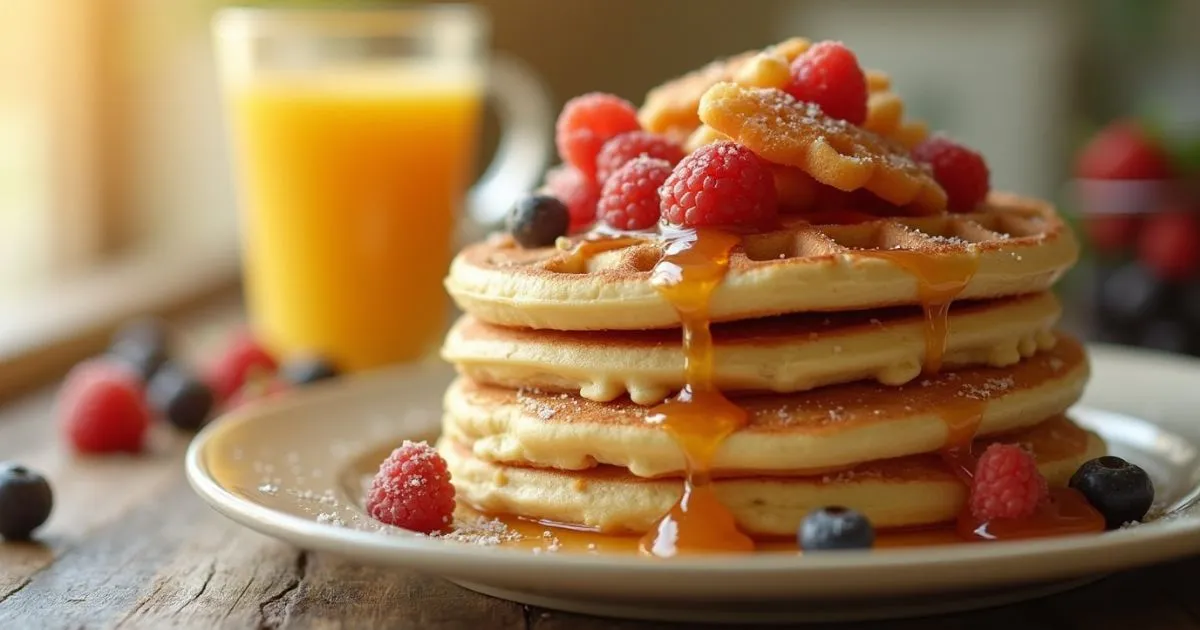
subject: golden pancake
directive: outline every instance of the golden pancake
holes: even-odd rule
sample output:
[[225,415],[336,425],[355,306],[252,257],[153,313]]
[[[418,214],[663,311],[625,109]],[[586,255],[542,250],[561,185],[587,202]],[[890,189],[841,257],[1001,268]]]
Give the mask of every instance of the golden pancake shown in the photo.
[[[1053,208],[1044,202],[995,192],[978,212],[937,216],[873,218],[850,224],[829,222],[839,217],[788,218],[778,230],[744,236],[732,253],[728,273],[711,297],[710,312],[713,321],[730,321],[792,313],[864,310],[894,306],[928,304],[931,286],[961,283],[955,299],[984,299],[1046,291],[1077,259],[1078,245]],[[445,286],[461,309],[483,321],[499,325],[562,330],[632,330],[677,327],[678,314],[651,282],[651,271],[662,257],[666,242],[654,234],[617,241],[622,247],[585,256],[584,251],[554,248],[522,249],[508,235],[498,235],[464,249],[454,260]]]
[[[980,436],[1023,428],[1066,410],[1079,399],[1088,376],[1088,365],[1080,343],[1061,336],[1054,348],[1007,368],[971,368],[920,379],[900,388],[860,382],[796,393],[748,396],[735,401],[749,413],[749,424],[724,440],[711,466],[715,474],[794,474],[799,471],[827,470],[866,462],[934,451],[946,445],[977,421]],[[479,460],[578,470],[604,464],[619,466],[645,478],[679,473],[685,467],[682,451],[665,431],[646,420],[651,411],[624,398],[603,404],[566,394],[538,393],[477,384],[461,378],[448,389],[444,403],[443,434],[471,447]]]
[[[806,477],[740,477],[715,480],[715,493],[732,513],[742,531],[755,536],[793,536],[803,516],[813,509],[831,505],[848,506],[866,515],[876,528],[910,527],[946,522],[956,518],[966,500],[967,488],[936,455],[921,455],[864,464],[839,473]],[[577,472],[501,465],[474,458],[469,448],[444,438],[438,448],[447,460],[458,497],[478,510],[595,529],[608,533],[645,533],[678,499],[683,485],[678,479],[644,479],[612,466]],[[997,437],[995,441],[1024,444],[1036,455],[1040,469],[1052,487],[1065,486],[1069,478],[1084,461],[1104,454],[1105,446],[1100,439],[1059,416],[1024,431]]]
[[[901,385],[919,376],[925,359],[927,322],[918,308],[851,313],[793,315],[713,326],[715,385],[723,391],[793,392],[861,380],[872,380],[889,385]],[[495,326],[466,315],[452,328],[441,354],[474,382],[513,388],[533,388],[548,392],[570,392],[595,401],[608,402],[628,393],[634,403],[653,404],[684,387],[684,358],[678,330],[599,332],[538,331]],[[1047,292],[1003,300],[957,303],[950,312],[943,365],[950,368],[984,365],[1004,367],[1052,346],[1055,339],[1051,331],[1062,311],[1056,297]]]

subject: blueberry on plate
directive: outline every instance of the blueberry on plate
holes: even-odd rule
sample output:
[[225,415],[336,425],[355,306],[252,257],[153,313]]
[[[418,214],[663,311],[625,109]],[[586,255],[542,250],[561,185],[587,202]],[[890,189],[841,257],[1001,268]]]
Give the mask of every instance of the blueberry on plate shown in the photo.
[[150,406],[175,427],[189,431],[197,430],[205,424],[214,406],[215,398],[212,389],[204,382],[185,369],[169,362],[158,370],[147,385],[146,395]]
[[40,475],[23,466],[12,463],[0,463],[0,538],[11,540],[25,540],[49,518],[53,504],[53,494],[49,483]]
[[131,322],[121,327],[113,337],[109,349],[109,354],[131,367],[137,372],[144,382],[148,382],[159,368],[168,361],[170,354],[170,333],[164,322],[155,318],[143,318]]
[[1152,482],[1147,473],[1140,467],[1115,456],[1103,456],[1086,462],[1076,471],[1070,480],[1069,485],[1083,494],[1090,504],[1104,516],[1107,529],[1116,529],[1129,522],[1138,521],[1145,517],[1154,499],[1154,490]]
[[819,509],[809,513],[802,522],[798,534],[798,541],[802,551],[814,551],[860,549],[868,549],[873,546],[875,537],[872,525],[866,517],[857,511],[844,507],[834,506]]
[[293,358],[285,362],[281,369],[281,374],[284,380],[292,385],[301,386],[332,378],[336,378],[340,373],[337,367],[329,360],[320,356],[312,355]]
[[548,195],[532,194],[518,199],[511,209],[507,217],[507,228],[518,244],[525,248],[539,248],[553,245],[558,237],[566,235],[569,228],[570,216],[567,206],[557,198]]

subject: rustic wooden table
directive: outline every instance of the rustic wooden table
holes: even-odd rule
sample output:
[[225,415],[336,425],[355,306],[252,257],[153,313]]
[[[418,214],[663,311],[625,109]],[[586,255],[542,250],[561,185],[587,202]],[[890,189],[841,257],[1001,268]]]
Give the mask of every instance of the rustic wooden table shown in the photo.
[[[437,628],[640,629],[667,625],[593,618],[524,606],[472,593],[447,582],[408,571],[362,566],[327,554],[306,552],[242,528],[211,510],[192,493],[184,478],[182,460],[187,438],[165,430],[155,435],[153,453],[138,457],[86,459],[72,457],[60,444],[53,417],[53,387],[0,406],[0,461],[15,460],[41,471],[51,479],[56,493],[55,512],[35,543],[0,543],[0,630],[55,628]],[[985,611],[933,618],[861,625],[872,628],[1080,628],[1200,628],[1200,596],[1196,586],[1200,558],[1192,558],[1121,574],[1077,590],[1045,599]]]

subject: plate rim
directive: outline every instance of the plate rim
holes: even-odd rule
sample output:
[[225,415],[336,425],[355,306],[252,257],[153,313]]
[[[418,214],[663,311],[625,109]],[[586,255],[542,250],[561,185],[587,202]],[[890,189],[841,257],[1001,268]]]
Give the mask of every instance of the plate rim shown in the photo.
[[[185,458],[185,474],[193,490],[217,512],[255,531],[310,549],[331,552],[378,564],[404,565],[476,581],[480,568],[504,572],[574,570],[627,575],[633,573],[650,580],[699,574],[720,578],[787,576],[795,580],[837,574],[848,579],[874,572],[904,570],[916,576],[935,570],[970,577],[982,562],[1005,570],[952,585],[966,588],[1070,577],[1152,563],[1177,556],[1183,547],[1192,553],[1200,551],[1200,514],[1190,514],[1144,526],[1104,534],[972,545],[891,549],[885,553],[857,552],[799,555],[741,555],[719,554],[658,560],[634,556],[563,553],[533,554],[527,550],[453,543],[404,532],[386,534],[333,526],[271,509],[223,488],[209,473],[204,462],[205,449],[218,435],[257,419],[286,412],[291,407],[327,403],[352,394],[356,386],[368,387],[375,378],[395,379],[429,366],[415,366],[392,368],[294,393],[287,398],[253,403],[232,412],[206,427],[190,442]],[[1125,362],[1124,370],[1139,368],[1129,363],[1171,363],[1200,375],[1200,361],[1144,351],[1089,345],[1093,363]],[[878,593],[925,592],[928,576],[903,584],[890,583],[885,590],[868,580],[854,593],[839,587],[838,593],[848,596]],[[1029,574],[1019,570],[1025,561],[1052,553],[1065,561]],[[778,593],[794,593],[801,587],[794,581]],[[1105,409],[1134,421],[1159,424]]]

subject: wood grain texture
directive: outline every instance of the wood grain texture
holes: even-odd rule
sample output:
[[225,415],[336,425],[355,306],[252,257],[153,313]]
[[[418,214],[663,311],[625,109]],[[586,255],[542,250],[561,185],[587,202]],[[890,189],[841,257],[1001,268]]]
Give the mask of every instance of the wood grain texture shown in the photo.
[[[187,487],[180,461],[187,437],[165,430],[155,435],[151,454],[142,457],[78,458],[68,455],[58,443],[52,415],[53,390],[43,390],[0,408],[0,460],[17,459],[49,475],[56,490],[56,511],[35,544],[0,543],[0,629],[244,628],[397,629],[464,628],[559,630],[651,630],[684,626],[596,618],[534,608],[475,594],[439,579],[407,571],[364,566],[324,553],[308,553],[240,527],[206,507]],[[1083,588],[1045,599],[989,610],[924,619],[804,627],[855,630],[874,628],[898,630],[975,628],[1001,630],[1024,628],[1040,630],[1124,628],[1200,628],[1200,599],[1195,594],[1195,576],[1200,574],[1200,559],[1194,558],[1118,575]]]

